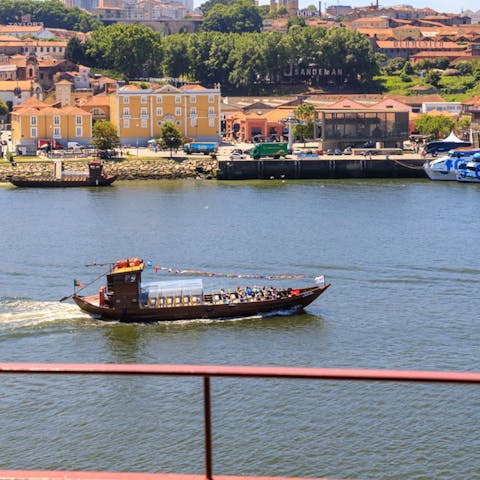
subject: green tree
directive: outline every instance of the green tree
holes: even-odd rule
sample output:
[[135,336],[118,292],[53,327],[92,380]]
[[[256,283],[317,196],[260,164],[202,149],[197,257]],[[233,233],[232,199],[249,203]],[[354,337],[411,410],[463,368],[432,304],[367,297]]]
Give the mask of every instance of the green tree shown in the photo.
[[201,4],[199,8],[202,12],[204,16],[205,17],[214,6],[218,4],[222,5],[226,5],[226,6],[234,4],[237,0],[207,0],[205,3]]
[[413,67],[409,61],[406,61],[403,66],[402,69],[402,73],[406,74],[407,75],[413,75],[415,72]]
[[444,114],[439,115],[421,114],[415,121],[415,127],[421,134],[426,135],[431,135],[438,139],[441,136],[446,136],[454,129],[455,123],[453,119],[449,116]]
[[446,57],[439,57],[441,58],[437,58],[435,62],[436,67],[442,70],[443,70],[447,69],[450,65],[450,60]]
[[434,70],[430,70],[425,77],[425,81],[429,84],[435,87],[438,87],[441,77],[440,73]]
[[462,133],[462,137],[465,138],[465,137],[468,133],[470,131],[471,125],[471,117],[469,116],[463,115],[458,119],[457,124],[457,129]]
[[116,147],[120,145],[120,141],[117,132],[116,128],[111,121],[102,120],[95,123],[93,127],[93,138],[92,142],[95,147],[100,150],[108,150]]
[[72,8],[68,8],[61,2],[57,0],[47,0],[43,1],[27,0],[18,0],[14,1],[8,0],[0,0],[0,20],[5,24],[12,22],[20,22],[23,15],[30,15],[32,20],[36,22],[42,22],[48,27],[87,32],[100,28],[102,22],[93,15],[77,7]]
[[163,57],[162,58],[162,65],[163,73],[167,76],[175,78],[178,78],[187,73],[190,69],[190,56],[188,51],[189,45],[189,35],[185,34],[178,34],[174,35],[171,35],[165,38],[162,42]]
[[0,115],[7,115],[9,111],[8,107],[4,101],[0,99]]
[[124,74],[129,78],[153,76],[158,74],[162,60],[161,43],[159,35],[150,28],[137,24],[126,25],[117,23],[107,27],[103,27],[92,33],[91,38],[86,42],[85,49],[91,65],[100,68],[110,68]]
[[230,32],[235,33],[260,32],[262,27],[263,21],[262,16],[258,8],[249,0],[239,0],[231,5],[227,5],[217,4],[209,11],[204,20],[202,26],[202,31],[216,31],[226,33]]
[[470,75],[474,72],[473,71],[472,63],[468,61],[461,61],[456,64],[456,69],[463,75]]
[[160,140],[159,142],[162,148],[169,149],[170,151],[170,159],[173,155],[173,149],[177,150],[182,144],[182,136],[180,132],[176,126],[171,122],[165,122],[162,126],[160,134]]
[[65,58],[70,61],[77,64],[86,64],[86,57],[84,47],[78,37],[74,35],[68,42],[65,51]]
[[303,138],[305,143],[306,138],[313,138],[314,134],[314,120],[315,110],[314,106],[309,104],[303,103],[297,107],[294,111],[294,116],[300,122],[295,126],[294,131],[295,136]]
[[287,23],[287,30],[289,30],[292,26],[297,25],[301,27],[305,27],[306,25],[305,19],[302,17],[296,16],[292,16],[288,18]]

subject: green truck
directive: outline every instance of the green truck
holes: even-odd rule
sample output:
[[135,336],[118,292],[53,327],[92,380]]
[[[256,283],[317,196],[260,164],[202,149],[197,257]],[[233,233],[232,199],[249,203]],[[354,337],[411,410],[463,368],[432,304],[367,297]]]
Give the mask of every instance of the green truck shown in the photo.
[[259,143],[254,145],[250,152],[250,156],[254,159],[258,159],[262,157],[273,157],[275,160],[281,157],[285,157],[288,153],[288,144],[285,142],[273,142],[271,143]]

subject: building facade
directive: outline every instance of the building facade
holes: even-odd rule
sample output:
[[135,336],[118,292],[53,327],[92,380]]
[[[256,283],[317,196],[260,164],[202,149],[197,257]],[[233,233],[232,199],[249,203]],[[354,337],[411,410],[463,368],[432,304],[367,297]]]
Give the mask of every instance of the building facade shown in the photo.
[[47,104],[33,97],[18,106],[11,112],[12,134],[12,140],[15,151],[22,154],[31,154],[37,152],[39,140],[46,140],[52,144],[56,142],[65,147],[69,141],[75,141],[82,144],[90,143],[92,136],[92,117],[89,112],[73,106],[61,107],[56,107]]
[[119,88],[115,94],[110,96],[110,104],[111,120],[117,128],[118,134],[121,139],[122,143],[146,146],[149,139],[160,137],[162,125],[166,122],[172,122],[179,130],[184,137],[199,141],[218,141],[220,137],[220,86],[210,89],[195,85],[189,85],[178,88],[171,85],[167,85],[154,89],[142,89],[133,85]]

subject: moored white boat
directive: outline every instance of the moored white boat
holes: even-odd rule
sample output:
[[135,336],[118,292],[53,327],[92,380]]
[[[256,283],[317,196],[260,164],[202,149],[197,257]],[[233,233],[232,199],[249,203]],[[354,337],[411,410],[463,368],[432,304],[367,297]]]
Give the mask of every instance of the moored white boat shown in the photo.
[[456,178],[458,182],[467,183],[480,183],[480,153],[473,156],[473,160],[466,163],[463,168],[461,168],[457,171]]
[[475,158],[475,155],[480,155],[480,149],[463,149],[449,150],[448,155],[432,160],[426,161],[423,166],[424,170],[429,178],[432,180],[449,181],[453,181],[457,180],[457,173],[466,166],[468,162]]

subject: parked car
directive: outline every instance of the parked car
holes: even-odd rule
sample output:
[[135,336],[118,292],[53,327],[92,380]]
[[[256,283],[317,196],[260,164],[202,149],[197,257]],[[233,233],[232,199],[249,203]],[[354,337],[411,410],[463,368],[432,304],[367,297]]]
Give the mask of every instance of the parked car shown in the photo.
[[350,147],[346,147],[343,152],[344,155],[351,155],[352,153],[352,147],[348,146]]
[[358,148],[374,148],[376,143],[370,140],[358,145]]
[[231,159],[229,160],[235,160],[244,159],[246,158],[244,154],[243,153],[233,152],[232,152],[229,158]]
[[330,148],[326,150],[326,155],[334,155],[334,149]]
[[342,150],[339,148],[335,148],[334,150],[334,154],[337,155],[342,155]]

